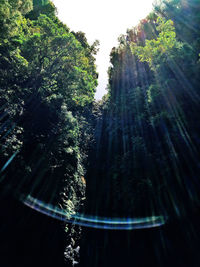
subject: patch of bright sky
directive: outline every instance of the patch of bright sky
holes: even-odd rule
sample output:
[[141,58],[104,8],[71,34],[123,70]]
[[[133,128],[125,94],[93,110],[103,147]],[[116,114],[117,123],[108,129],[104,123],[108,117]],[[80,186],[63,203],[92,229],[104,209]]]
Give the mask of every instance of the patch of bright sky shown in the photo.
[[95,97],[97,99],[101,99],[103,95],[107,93],[106,89],[108,82],[107,72],[109,65],[109,57],[112,47],[117,46],[117,39],[121,34],[125,34],[127,29],[136,25],[141,19],[145,18],[152,9],[153,0],[53,0],[54,3],[58,11],[58,16],[73,32],[81,31],[85,33],[88,41],[91,45],[97,38],[100,42],[100,49],[96,57],[97,70],[99,74],[98,85]]

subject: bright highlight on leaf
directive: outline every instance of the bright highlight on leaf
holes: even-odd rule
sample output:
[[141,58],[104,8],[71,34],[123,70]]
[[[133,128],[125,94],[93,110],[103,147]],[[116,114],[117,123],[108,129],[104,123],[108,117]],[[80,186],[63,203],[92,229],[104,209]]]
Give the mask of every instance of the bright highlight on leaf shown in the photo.
[[142,62],[148,62],[151,68],[153,69],[156,64],[156,63],[161,56],[165,56],[166,58],[173,52],[175,53],[177,49],[181,49],[181,43],[176,39],[176,35],[173,21],[169,20],[165,21],[162,17],[158,17],[156,22],[157,26],[156,29],[159,33],[157,38],[156,39],[148,40],[145,41],[145,46],[138,46],[137,44],[133,43],[131,47],[133,53],[137,53],[136,54]]

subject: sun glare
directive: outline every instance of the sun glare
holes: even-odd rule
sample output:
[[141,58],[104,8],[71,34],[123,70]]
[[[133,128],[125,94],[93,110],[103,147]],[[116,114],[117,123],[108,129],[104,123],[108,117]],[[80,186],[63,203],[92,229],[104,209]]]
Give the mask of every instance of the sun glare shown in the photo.
[[112,48],[117,45],[117,40],[120,34],[125,34],[127,29],[134,26],[150,12],[152,8],[153,0],[125,0],[121,1],[109,0],[110,1],[104,0],[99,1],[95,0],[52,0],[57,8],[59,18],[70,27],[71,30],[76,31],[81,31],[85,33],[89,43],[93,43],[97,38],[100,42],[100,49],[96,58],[97,68],[99,75],[98,85],[96,95],[96,99],[100,99],[106,92],[107,80],[107,71],[109,64],[109,55]]

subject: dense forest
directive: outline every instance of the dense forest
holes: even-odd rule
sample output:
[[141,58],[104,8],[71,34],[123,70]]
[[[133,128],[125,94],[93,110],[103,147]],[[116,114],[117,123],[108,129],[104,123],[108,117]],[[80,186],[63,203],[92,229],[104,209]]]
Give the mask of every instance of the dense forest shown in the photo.
[[90,46],[84,33],[72,31],[58,19],[56,8],[53,3],[47,0],[0,0],[0,193],[1,197],[0,208],[2,216],[0,231],[0,266],[54,266],[58,267],[71,266],[90,267],[105,266],[135,266],[139,267],[152,266],[200,267],[199,245],[200,239],[199,229],[200,185],[200,126],[199,122],[200,104],[200,0],[165,0],[155,3],[153,11],[136,26],[127,30],[127,34],[119,36],[118,45],[111,50],[110,57],[108,91],[101,101],[95,101],[94,96],[96,90],[98,77],[95,62],[95,56],[98,51],[98,40]]

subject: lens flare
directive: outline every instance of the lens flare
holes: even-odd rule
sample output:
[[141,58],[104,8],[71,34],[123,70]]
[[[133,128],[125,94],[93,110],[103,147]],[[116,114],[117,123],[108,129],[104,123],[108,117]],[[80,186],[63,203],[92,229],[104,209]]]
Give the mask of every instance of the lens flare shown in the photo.
[[18,151],[16,151],[7,161],[1,169],[0,172],[1,175],[4,171],[9,165],[13,160],[18,153]]
[[50,204],[48,204],[29,195],[29,196],[25,197],[21,197],[21,201],[27,206],[39,212],[56,219],[81,226],[93,228],[103,229],[118,230],[131,230],[138,229],[151,228],[158,227],[164,225],[167,219],[165,216],[155,216],[143,218],[108,218],[96,216],[91,216],[77,213],[75,214],[68,213],[62,210],[61,209]]

